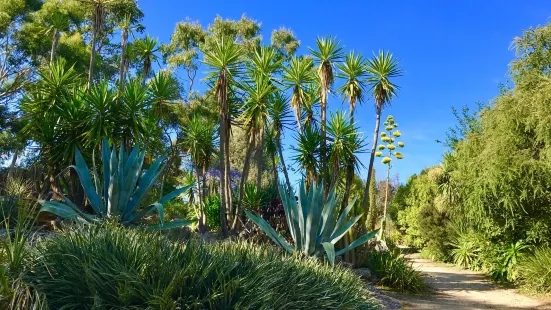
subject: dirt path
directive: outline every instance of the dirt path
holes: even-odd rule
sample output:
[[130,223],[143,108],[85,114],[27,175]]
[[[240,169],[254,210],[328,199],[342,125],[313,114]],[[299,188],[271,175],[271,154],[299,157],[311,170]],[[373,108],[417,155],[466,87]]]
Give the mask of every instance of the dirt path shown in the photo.
[[506,310],[513,309],[551,309],[551,300],[538,300],[519,294],[516,290],[498,287],[487,279],[480,273],[460,269],[456,267],[419,258],[417,254],[407,255],[416,269],[421,271],[426,274],[425,280],[436,292],[425,296],[410,296],[398,295],[394,293],[391,296],[400,300],[403,304],[403,309],[448,309],[452,310],[461,309],[502,309]]

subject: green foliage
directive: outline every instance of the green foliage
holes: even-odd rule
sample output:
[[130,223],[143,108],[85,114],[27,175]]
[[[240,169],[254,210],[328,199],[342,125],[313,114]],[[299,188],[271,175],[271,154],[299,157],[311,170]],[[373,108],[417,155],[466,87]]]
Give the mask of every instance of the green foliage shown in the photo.
[[291,256],[281,257],[281,253],[265,247],[259,247],[244,243],[221,243],[206,245],[193,240],[184,245],[174,243],[160,235],[118,227],[97,225],[63,232],[57,237],[45,241],[37,248],[40,254],[36,270],[28,278],[46,295],[50,308],[74,307],[85,308],[177,308],[182,307],[194,309],[270,309],[275,308],[314,309],[372,309],[376,308],[360,280],[350,272],[340,268],[336,271],[312,259],[300,260]]
[[41,212],[50,212],[67,219],[75,221],[92,223],[98,220],[117,217],[121,224],[135,224],[140,222],[145,216],[154,211],[158,211],[160,224],[151,228],[158,229],[172,228],[191,224],[191,221],[182,220],[164,223],[164,203],[182,194],[191,188],[193,184],[179,188],[149,205],[143,207],[141,203],[165,167],[165,160],[163,156],[154,161],[146,171],[142,173],[142,168],[146,150],[141,150],[138,143],[128,155],[121,144],[118,154],[115,146],[111,152],[107,139],[103,139],[101,156],[102,164],[101,181],[94,165],[92,177],[85,161],[80,152],[76,149],[75,161],[76,165],[72,166],[78,174],[87,198],[96,215],[90,215],[83,212],[71,201],[65,196],[64,203],[53,201],[39,201],[42,206]]
[[521,284],[527,289],[533,292],[547,294],[551,293],[551,249],[547,247],[542,247],[534,250],[533,254],[527,255],[520,260],[518,268],[518,276]]
[[293,193],[287,193],[283,187],[279,186],[288,226],[295,245],[291,245],[265,221],[262,217],[247,210],[245,211],[249,218],[256,224],[279,246],[291,253],[302,253],[308,256],[321,256],[324,252],[329,262],[333,265],[336,256],[340,255],[366,242],[378,232],[373,231],[358,238],[348,246],[335,252],[335,245],[361,217],[361,215],[356,216],[346,222],[349,211],[354,207],[355,200],[339,215],[336,209],[338,205],[335,195],[335,188],[330,192],[327,199],[324,199],[324,188],[314,183],[310,185],[310,191],[306,191],[305,182],[301,182],[298,204]]
[[379,279],[377,284],[387,286],[400,292],[417,293],[425,292],[429,289],[422,277],[421,273],[413,268],[411,264],[404,258],[402,256],[399,249],[391,249],[393,250],[380,252],[372,251],[369,253],[368,264],[367,264],[371,272],[375,274]]

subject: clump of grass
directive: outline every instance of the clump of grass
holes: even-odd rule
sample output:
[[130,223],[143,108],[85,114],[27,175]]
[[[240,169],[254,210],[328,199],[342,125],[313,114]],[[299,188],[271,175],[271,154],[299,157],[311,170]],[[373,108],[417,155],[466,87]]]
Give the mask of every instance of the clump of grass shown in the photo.
[[234,243],[228,242],[206,245],[193,240],[184,245],[174,243],[160,234],[127,229],[107,224],[66,231],[54,238],[44,241],[38,248],[39,255],[37,267],[31,276],[33,282],[46,297],[51,308],[112,308],[211,309],[375,309],[376,305],[364,288],[361,280],[350,272],[340,268],[333,269],[313,259],[301,259],[291,256],[284,256],[277,250],[240,242]]
[[518,271],[518,278],[521,285],[526,289],[534,293],[547,294],[551,294],[551,248],[544,247],[535,250],[532,255],[527,255],[522,258],[517,269]]
[[399,249],[392,249],[388,251],[376,252],[374,251],[369,254],[368,265],[369,269],[379,278],[377,284],[382,285],[401,292],[416,293],[426,292],[429,288],[422,278],[422,274],[417,270],[415,270],[409,262],[401,256]]

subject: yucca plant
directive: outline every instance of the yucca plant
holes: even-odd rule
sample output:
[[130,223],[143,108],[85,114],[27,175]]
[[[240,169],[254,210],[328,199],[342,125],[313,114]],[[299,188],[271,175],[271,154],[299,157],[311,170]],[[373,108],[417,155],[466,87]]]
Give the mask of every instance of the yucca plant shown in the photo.
[[278,233],[260,216],[252,212],[245,210],[249,218],[257,225],[279,246],[291,253],[301,253],[308,256],[322,256],[324,252],[329,262],[333,265],[336,257],[366,242],[377,234],[377,230],[368,233],[358,238],[348,246],[340,250],[335,251],[335,245],[360,218],[361,214],[346,221],[348,214],[354,205],[355,201],[351,202],[339,217],[335,190],[334,188],[324,201],[324,189],[323,184],[319,186],[314,182],[307,193],[305,182],[303,181],[300,187],[299,201],[297,202],[293,193],[286,192],[284,186],[279,186],[288,226],[295,245],[290,244]]
[[164,169],[165,161],[163,155],[154,161],[150,167],[142,174],[142,167],[146,150],[141,150],[138,143],[128,155],[121,144],[117,157],[116,146],[111,150],[105,138],[102,143],[102,181],[99,177],[94,164],[92,178],[90,171],[82,155],[78,149],[75,152],[75,165],[71,166],[78,174],[87,199],[90,205],[95,210],[95,215],[87,214],[80,209],[67,197],[63,197],[64,202],[52,201],[38,201],[42,206],[40,212],[49,212],[70,220],[91,223],[105,219],[117,217],[122,225],[137,224],[146,215],[156,210],[159,216],[160,224],[148,227],[152,229],[165,229],[179,227],[191,224],[194,221],[186,220],[180,220],[164,223],[164,204],[170,200],[182,194],[191,188],[193,184],[188,185],[177,189],[153,203],[145,206],[142,203],[148,192]]

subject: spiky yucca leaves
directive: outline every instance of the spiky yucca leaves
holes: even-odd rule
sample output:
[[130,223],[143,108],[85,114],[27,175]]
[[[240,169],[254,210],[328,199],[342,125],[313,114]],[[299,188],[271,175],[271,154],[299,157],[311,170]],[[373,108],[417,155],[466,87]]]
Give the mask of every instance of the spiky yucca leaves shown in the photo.
[[288,66],[284,68],[283,82],[287,89],[292,89],[291,106],[294,111],[299,133],[302,133],[301,112],[301,106],[306,102],[306,93],[309,86],[314,82],[315,78],[313,71],[313,62],[312,58],[304,57],[292,57]]
[[363,152],[365,145],[363,142],[363,138],[353,122],[352,124],[345,113],[339,111],[332,115],[327,127],[329,146],[329,167],[331,171],[331,181],[330,183],[331,189],[336,186],[338,181],[341,180],[341,170],[349,164],[352,164],[352,171],[353,173],[358,163],[360,163],[357,157],[357,154]]
[[298,154],[294,157],[294,161],[298,163],[301,168],[306,172],[306,179],[307,185],[311,184],[314,180],[319,170],[319,156],[321,141],[321,135],[319,131],[316,127],[306,127],[302,134],[300,134],[295,138],[297,141],[296,146],[292,149]]
[[90,171],[80,151],[76,150],[75,159],[75,165],[71,166],[78,174],[87,199],[95,214],[86,214],[67,198],[63,196],[64,202],[52,201],[38,201],[42,206],[40,212],[50,212],[67,219],[82,222],[93,223],[103,219],[117,217],[121,224],[138,224],[143,217],[154,211],[158,211],[160,224],[155,226],[150,226],[151,229],[165,229],[189,225],[193,221],[179,220],[168,223],[164,223],[164,209],[163,204],[190,189],[192,185],[179,188],[150,205],[142,206],[142,202],[160,174],[165,169],[165,161],[163,156],[159,157],[142,175],[142,167],[145,155],[145,150],[140,150],[139,144],[135,146],[130,154],[125,153],[122,144],[117,155],[115,146],[111,152],[107,139],[104,139],[102,145],[102,177],[101,181],[94,165],[92,177]]
[[336,189],[331,190],[328,197],[324,200],[324,185],[319,186],[314,182],[307,192],[304,180],[300,187],[298,204],[293,193],[286,193],[281,186],[280,191],[288,226],[295,245],[291,245],[260,216],[250,211],[245,211],[251,220],[257,225],[279,246],[291,253],[301,253],[307,256],[326,256],[330,264],[334,264],[335,257],[344,253],[366,242],[374,236],[378,231],[373,231],[358,238],[348,246],[335,252],[335,245],[361,217],[361,215],[356,216],[346,222],[347,215],[354,206],[355,200],[339,215],[337,207]]
[[161,49],[158,45],[158,39],[151,38],[148,34],[144,39],[137,40],[132,47],[132,51],[134,55],[138,58],[138,61],[142,62],[141,75],[142,73],[142,85],[145,85],[147,79],[151,73],[152,64],[158,60],[158,56],[155,54]]

